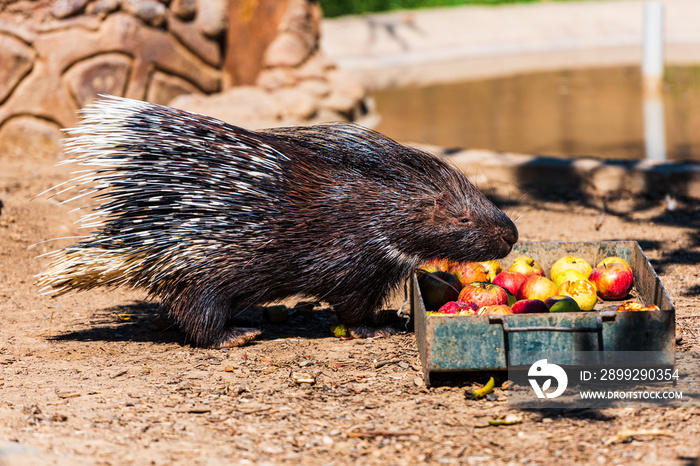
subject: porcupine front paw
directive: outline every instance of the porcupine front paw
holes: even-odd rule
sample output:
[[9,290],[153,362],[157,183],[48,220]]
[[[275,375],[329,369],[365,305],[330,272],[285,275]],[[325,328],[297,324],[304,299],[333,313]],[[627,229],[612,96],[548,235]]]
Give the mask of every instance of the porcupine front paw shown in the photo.
[[365,325],[360,325],[358,326],[350,326],[346,327],[348,332],[350,336],[357,339],[364,338],[369,338],[386,337],[397,333],[395,329],[387,326],[383,327],[376,327]]
[[258,329],[254,328],[249,328],[233,327],[222,332],[220,336],[213,341],[210,347],[218,349],[232,347],[237,347],[245,345],[256,338],[262,332]]

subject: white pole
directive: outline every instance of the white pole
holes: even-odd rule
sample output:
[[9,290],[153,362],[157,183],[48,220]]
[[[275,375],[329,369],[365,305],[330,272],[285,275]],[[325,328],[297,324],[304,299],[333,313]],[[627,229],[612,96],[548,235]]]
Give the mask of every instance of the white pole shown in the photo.
[[663,55],[664,37],[664,17],[663,4],[659,1],[646,1],[644,9],[644,26],[642,66],[644,129],[646,159],[655,160],[667,160],[666,146],[663,95],[662,93],[663,87],[664,61]]
[[664,59],[663,55],[664,41],[664,9],[663,4],[659,1],[646,1],[644,7],[644,25],[643,48],[642,73],[645,83],[645,87],[653,91],[660,91],[662,86],[664,67]]

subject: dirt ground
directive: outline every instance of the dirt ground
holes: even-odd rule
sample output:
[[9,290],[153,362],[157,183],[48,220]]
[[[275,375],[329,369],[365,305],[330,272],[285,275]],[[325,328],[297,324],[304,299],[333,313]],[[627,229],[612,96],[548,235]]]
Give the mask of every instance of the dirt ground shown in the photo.
[[[142,292],[127,290],[98,290],[55,300],[38,295],[32,279],[44,262],[35,258],[58,245],[41,241],[80,234],[73,224],[80,212],[70,212],[72,205],[56,206],[56,199],[33,196],[68,178],[69,167],[54,167],[58,155],[20,154],[4,154],[0,182],[0,317],[0,464],[490,464],[549,464],[555,462],[589,464],[694,464],[700,452],[700,408],[543,411],[519,411],[508,407],[504,390],[496,388],[497,401],[467,399],[466,392],[479,385],[477,381],[425,388],[414,333],[370,340],[340,340],[328,332],[334,316],[325,310],[295,313],[286,324],[262,323],[263,335],[249,346],[219,351],[192,347],[177,329],[163,327],[156,304],[145,302]],[[510,200],[504,207],[516,218],[522,240],[639,240],[676,307],[680,351],[700,351],[700,205],[681,200],[620,200],[609,203],[601,228],[601,201],[560,195],[532,192],[529,196]],[[513,426],[489,427],[488,420],[507,413],[519,415],[523,421]],[[310,375],[314,384],[297,382]],[[638,434],[616,436],[630,429]]]

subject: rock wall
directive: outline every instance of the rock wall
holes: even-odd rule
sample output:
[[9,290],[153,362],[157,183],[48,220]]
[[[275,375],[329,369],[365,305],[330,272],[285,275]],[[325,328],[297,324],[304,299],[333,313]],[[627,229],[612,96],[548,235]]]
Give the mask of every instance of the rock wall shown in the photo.
[[[0,154],[20,154],[27,150],[56,150],[61,128],[71,127],[76,121],[76,111],[92,101],[101,93],[123,96],[168,105],[176,104],[206,114],[214,101],[228,110],[218,116],[243,126],[268,126],[313,120],[355,120],[368,114],[365,89],[340,73],[333,64],[324,60],[318,46],[321,11],[315,0],[57,0],[13,1],[0,2]],[[216,96],[216,100],[202,99],[206,96]]]

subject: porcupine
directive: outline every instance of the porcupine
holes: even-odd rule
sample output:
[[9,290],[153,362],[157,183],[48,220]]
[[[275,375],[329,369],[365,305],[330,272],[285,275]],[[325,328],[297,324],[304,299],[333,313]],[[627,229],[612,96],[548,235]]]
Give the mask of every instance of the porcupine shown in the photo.
[[82,227],[98,229],[71,246],[52,252],[53,261],[37,279],[44,293],[56,296],[75,290],[123,286],[145,289],[151,298],[157,298],[195,344],[210,347],[239,346],[254,338],[260,330],[234,327],[231,322],[240,309],[300,294],[326,301],[354,334],[367,336],[372,315],[420,262],[436,257],[483,262],[505,256],[518,238],[514,223],[444,159],[398,143],[374,131],[348,123],[322,124],[249,131],[205,116],[126,98],[104,96],[84,109],[80,123],[68,132],[64,147],[73,157],[63,162],[91,167],[65,183],[78,193],[70,200],[94,194],[98,204],[80,220]]

